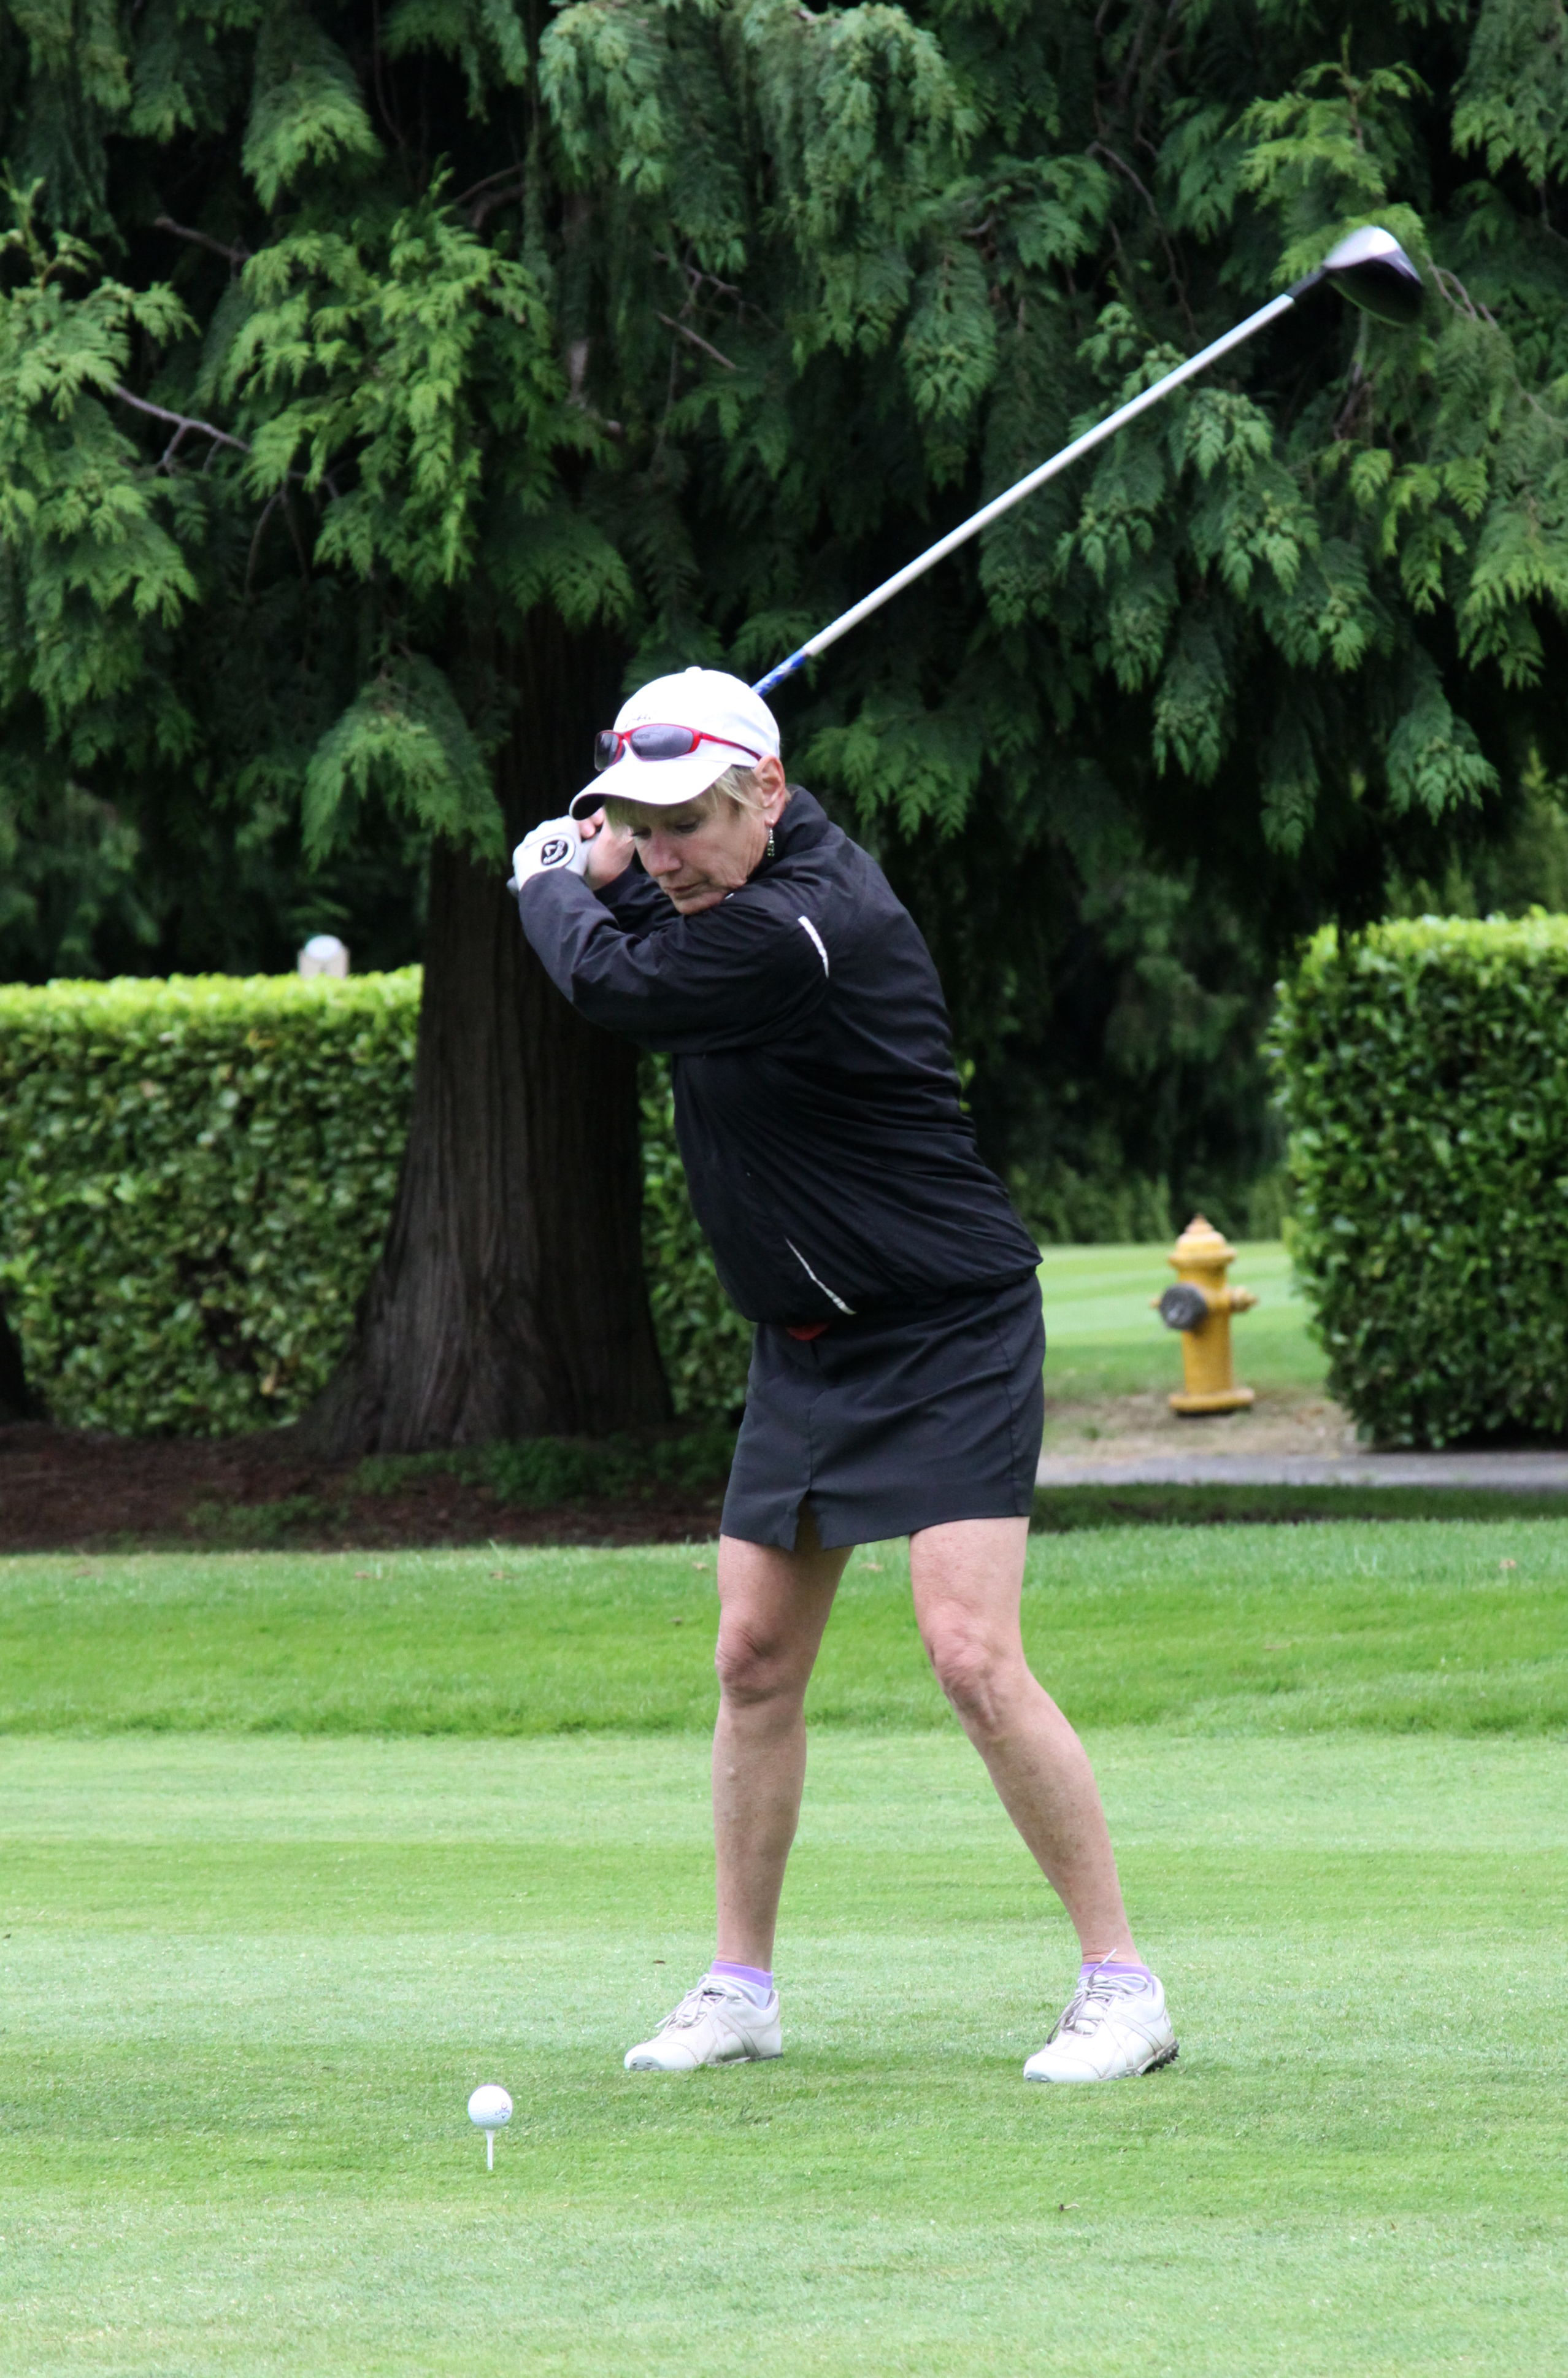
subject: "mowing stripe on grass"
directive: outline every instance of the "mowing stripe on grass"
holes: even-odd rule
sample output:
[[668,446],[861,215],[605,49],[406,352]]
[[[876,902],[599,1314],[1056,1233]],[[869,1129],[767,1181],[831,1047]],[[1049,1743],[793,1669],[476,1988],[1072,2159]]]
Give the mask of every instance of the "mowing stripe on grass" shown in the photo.
[[[713,1716],[714,1560],[711,1547],[616,1551],[28,1557],[0,1563],[0,1731],[201,1730],[492,1735],[705,1730]],[[1568,1728],[1568,1522],[1129,1531],[1032,1540],[1024,1606],[1025,1639],[1038,1673],[1079,1723],[1259,1732],[1325,1730],[1560,1733]],[[856,1555],[843,1587],[808,1703],[815,1724],[928,1729],[950,1723],[913,1627],[904,1547],[892,1544]]]
[[[1093,1737],[1144,1945],[1170,1983],[1183,2057],[1167,2074],[1103,2090],[1028,2089],[1018,2078],[1077,1962],[1070,1932],[959,1738],[840,1732],[817,1742],[779,1947],[788,2040],[782,2063],[670,2082],[622,2072],[618,2054],[699,1968],[712,1937],[702,1745],[694,1738],[485,1742],[37,1739],[1,1743],[0,2370],[96,2378],[175,2370],[196,2378],[271,2378],[299,2372],[720,2378],[754,2360],[792,2373],[1241,2378],[1546,2372],[1568,2356],[1568,2023],[1560,1945],[1568,1900],[1568,1809],[1556,1745],[1444,1740]],[[471,2086],[495,2077],[518,2103],[491,2177],[463,2109]]]

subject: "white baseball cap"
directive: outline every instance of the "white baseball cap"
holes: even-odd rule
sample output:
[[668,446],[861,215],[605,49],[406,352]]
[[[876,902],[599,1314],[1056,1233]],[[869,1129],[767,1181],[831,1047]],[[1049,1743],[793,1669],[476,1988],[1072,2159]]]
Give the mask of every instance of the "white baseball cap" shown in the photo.
[[628,740],[620,742],[617,754],[569,803],[573,818],[588,816],[612,797],[660,808],[678,806],[696,799],[733,765],[750,766],[765,756],[780,756],[780,733],[771,709],[742,679],[724,672],[694,667],[651,681],[621,705],[612,736],[626,739],[637,728],[682,730],[692,739],[683,748],[678,731],[666,739],[675,748],[669,756],[657,756],[657,736],[638,739],[654,750],[640,754]]

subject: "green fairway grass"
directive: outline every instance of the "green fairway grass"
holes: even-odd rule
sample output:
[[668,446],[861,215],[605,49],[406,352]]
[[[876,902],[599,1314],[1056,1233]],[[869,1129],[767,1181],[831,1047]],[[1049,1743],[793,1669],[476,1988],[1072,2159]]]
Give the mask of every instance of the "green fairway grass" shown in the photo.
[[[210,1555],[19,1558],[0,1565],[0,1731],[136,1729],[524,1735],[699,1730],[712,1722],[715,1557],[710,1545],[645,1549],[344,1555]],[[1568,1729],[1568,1522],[1512,1520],[1501,1524],[1370,1523],[1291,1529],[1112,1531],[1031,1540],[1024,1604],[1024,1638],[1038,1671],[1083,1723],[1272,1731],[1345,1727],[1474,1733]],[[944,1722],[909,1611],[906,1548],[895,1543],[857,1555],[849,1568],[808,1704],[817,1724],[926,1728]]]
[[[1039,1267],[1047,1339],[1046,1386],[1048,1398],[1071,1400],[1140,1393],[1166,1394],[1182,1385],[1179,1337],[1166,1328],[1149,1304],[1176,1278],[1163,1249],[1145,1245],[1072,1246],[1045,1249]],[[1327,1360],[1308,1332],[1309,1310],[1293,1286],[1289,1259],[1279,1241],[1240,1243],[1228,1278],[1257,1291],[1261,1303],[1232,1324],[1237,1376],[1263,1393],[1323,1393]]]
[[[705,1730],[712,1711],[712,1550],[21,1559],[0,1563],[0,2378],[365,2378],[727,2377],[746,2369],[921,2378],[1345,2378],[1555,2372],[1568,2360],[1568,1523],[1508,1521],[1118,1531],[1032,1540],[1024,1623],[1035,1664],[1087,1729],[1142,1946],[1167,1983],[1183,2052],[1167,2072],[1100,2089],[1027,2088],[1019,2077],[1071,1983],[1076,1944],[924,1671],[899,1546],[856,1556],[813,1684],[811,1771],[777,1952],[787,2036],[783,2061],[671,2080],[623,2072],[620,2058],[700,1972],[712,1946]],[[518,2108],[488,2175],[465,2098],[482,2079],[505,2083]]]
[[[4,1744],[4,2129],[0,2140],[0,2365],[8,2372],[727,2372],[756,2362],[786,2372],[1143,2373],[1552,2372],[1565,2354],[1563,1965],[1568,1812],[1558,1745],[1420,1739],[1179,1741],[1117,1731],[1094,1742],[1145,1946],[1172,1988],[1183,2058],[1166,2074],[1102,2090],[1028,2089],[1018,2076],[1074,1970],[1074,1944],[962,1742],[952,1734],[826,1735],[817,1743],[779,1951],[789,2031],[783,2062],[671,2081],[623,2073],[619,2056],[702,1965],[710,1942],[703,1745],[691,1737],[536,1742],[21,1740]],[[506,2082],[518,2107],[490,2177],[463,2104],[479,2079]]]

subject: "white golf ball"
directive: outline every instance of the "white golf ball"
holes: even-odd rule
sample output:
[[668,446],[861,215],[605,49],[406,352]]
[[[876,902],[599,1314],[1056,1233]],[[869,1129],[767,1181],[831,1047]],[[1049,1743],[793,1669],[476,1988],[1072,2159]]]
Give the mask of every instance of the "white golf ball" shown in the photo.
[[491,2132],[508,2122],[512,2114],[512,2101],[508,2092],[497,2084],[481,2084],[473,2093],[468,2102],[468,2116],[476,2126]]

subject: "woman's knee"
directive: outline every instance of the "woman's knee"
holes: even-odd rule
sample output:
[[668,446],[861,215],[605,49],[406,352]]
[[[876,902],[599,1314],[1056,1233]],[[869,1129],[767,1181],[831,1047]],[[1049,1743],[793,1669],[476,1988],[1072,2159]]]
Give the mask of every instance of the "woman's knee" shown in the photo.
[[713,1660],[723,1699],[732,1706],[754,1707],[804,1692],[804,1679],[796,1674],[798,1663],[791,1655],[789,1648],[739,1619],[722,1619]]
[[928,1626],[925,1636],[927,1652],[940,1688],[963,1722],[985,1734],[999,1730],[1005,1723],[1008,1707],[1024,1673],[1021,1649],[998,1640],[992,1634],[963,1620],[939,1620]]

